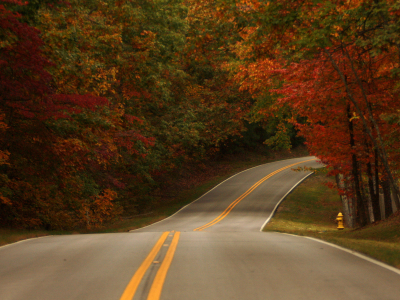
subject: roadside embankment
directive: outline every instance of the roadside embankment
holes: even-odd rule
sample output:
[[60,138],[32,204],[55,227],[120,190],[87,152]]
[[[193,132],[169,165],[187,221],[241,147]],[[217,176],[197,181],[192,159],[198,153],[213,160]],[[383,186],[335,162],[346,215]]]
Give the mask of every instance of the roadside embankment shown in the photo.
[[300,147],[291,151],[285,151],[275,152],[271,151],[267,154],[254,152],[248,152],[232,155],[228,155],[220,159],[206,161],[200,166],[186,166],[177,172],[174,178],[168,178],[168,184],[153,193],[156,194],[154,202],[148,210],[139,214],[131,214],[127,212],[119,219],[109,223],[105,224],[100,228],[84,229],[77,228],[72,231],[49,231],[42,229],[33,230],[6,228],[0,228],[0,246],[26,239],[31,238],[48,235],[72,234],[87,233],[100,233],[125,232],[146,226],[161,220],[173,214],[181,208],[195,200],[212,188],[231,176],[239,172],[258,165],[275,161],[298,157],[307,156],[308,154],[305,148]]
[[325,182],[334,179],[329,178],[322,172],[308,178],[295,189],[282,203],[279,207],[275,215],[263,230],[266,231],[272,231],[312,237],[327,241],[364,254],[393,266],[400,268],[400,216],[399,212],[393,215],[386,220],[375,223],[362,228],[338,230],[335,220],[342,207],[338,193],[324,185]]

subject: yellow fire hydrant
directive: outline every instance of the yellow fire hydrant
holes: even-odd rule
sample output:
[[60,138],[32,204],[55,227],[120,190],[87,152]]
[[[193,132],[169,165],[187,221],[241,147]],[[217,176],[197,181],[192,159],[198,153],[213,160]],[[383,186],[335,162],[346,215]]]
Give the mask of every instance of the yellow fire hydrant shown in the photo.
[[340,211],[336,219],[336,221],[338,224],[338,225],[337,229],[341,230],[344,229],[343,215]]

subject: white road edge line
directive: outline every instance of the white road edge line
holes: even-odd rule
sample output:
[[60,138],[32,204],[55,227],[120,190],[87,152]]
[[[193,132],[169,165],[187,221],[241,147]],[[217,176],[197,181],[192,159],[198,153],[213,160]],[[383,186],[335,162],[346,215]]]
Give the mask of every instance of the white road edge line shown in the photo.
[[276,232],[273,233],[288,235],[300,238],[304,238],[316,241],[317,242],[322,243],[327,245],[338,249],[344,251],[348,253],[356,256],[367,261],[375,264],[394,272],[400,275],[400,270],[387,264],[356,251],[349,249],[343,247],[332,243],[321,240],[316,238],[286,233]]
[[400,275],[400,270],[396,268],[386,264],[382,262],[367,256],[359,252],[352,250],[333,244],[316,238],[308,237],[303,237],[309,239],[325,244],[329,245],[336,248],[354,255],[370,262],[385,268],[394,272]]
[[[375,259],[374,259],[356,251],[345,248],[332,243],[327,242],[316,238],[296,235],[292,234],[284,233],[275,232],[281,234],[289,235],[301,238],[305,238],[316,241],[317,242],[322,243],[341,250],[356,256],[360,258],[375,264],[392,271],[400,275],[400,270]],[[314,174],[314,172],[310,172],[312,173],[308,174],[304,177],[291,188],[281,199],[276,205],[268,218],[265,222],[261,227],[260,231],[263,232],[262,231],[267,224],[274,215],[275,214],[277,209],[281,203],[294,188],[295,188],[303,181],[308,177],[313,174]]]
[[195,200],[186,205],[170,216],[157,222],[151,224],[143,227],[128,231],[133,232],[156,224],[166,220],[172,217],[188,206],[195,202],[199,200],[212,191],[225,182],[238,175],[244,172],[246,172],[255,168],[261,167],[270,164],[278,162],[288,161],[289,160],[302,159],[310,157],[317,159],[315,156],[305,156],[307,157],[293,158],[282,160],[275,161],[259,165],[242,171],[233,175],[220,183]]
[[275,214],[277,209],[281,203],[288,195],[289,194],[302,182],[307,178],[313,174],[315,173],[313,172],[311,172],[308,174],[299,181],[283,196],[275,206],[273,210],[268,218],[261,227],[260,230],[260,232],[262,232],[264,228],[268,223],[274,215]]

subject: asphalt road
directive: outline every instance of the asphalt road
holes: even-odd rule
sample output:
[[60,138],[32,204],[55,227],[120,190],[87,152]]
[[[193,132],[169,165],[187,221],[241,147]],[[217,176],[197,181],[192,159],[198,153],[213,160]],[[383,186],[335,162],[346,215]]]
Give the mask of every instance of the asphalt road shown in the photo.
[[229,179],[193,203],[166,220],[130,233],[59,236],[52,236],[25,241],[0,248],[0,300],[94,299],[98,300],[107,299],[191,300],[272,299],[400,299],[400,274],[332,246],[305,238],[275,233],[261,233],[261,228],[276,205],[293,186],[306,176],[306,172],[295,172],[291,169],[300,166],[318,166],[315,161],[302,162],[313,158],[307,157],[268,164],[245,171]]

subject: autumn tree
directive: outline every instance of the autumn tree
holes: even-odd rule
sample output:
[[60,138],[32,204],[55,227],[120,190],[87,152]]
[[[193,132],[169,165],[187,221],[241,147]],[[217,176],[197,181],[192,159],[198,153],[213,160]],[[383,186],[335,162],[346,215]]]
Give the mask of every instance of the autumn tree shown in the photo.
[[[226,44],[223,34],[234,32],[220,21],[221,31],[212,44],[199,52],[202,42],[197,35],[197,30],[208,30],[214,21],[200,28],[194,19],[197,12],[189,1],[74,1],[33,0],[28,3],[10,0],[1,6],[1,23],[0,74],[2,98],[0,129],[3,135],[0,150],[2,215],[1,224],[27,227],[70,228],[80,226],[95,227],[118,216],[123,208],[132,213],[144,211],[157,204],[152,196],[165,183],[167,178],[188,163],[197,163],[218,149],[228,136],[240,134],[248,107],[249,93],[237,91],[239,86],[220,65],[226,58],[218,59],[226,51],[218,48]],[[198,19],[209,18],[209,14],[201,14]]]
[[[272,1],[231,1],[220,6],[229,6],[241,15],[235,19],[246,18],[248,26],[239,29],[244,39],[234,47],[241,61],[229,63],[235,69],[237,82],[241,84],[242,89],[251,92],[258,101],[271,94],[276,95],[276,102],[260,111],[267,118],[274,114],[275,107],[289,106],[294,113],[291,120],[307,140],[310,151],[336,170],[342,172],[348,188],[343,192],[357,200],[355,204],[358,224],[363,225],[371,219],[367,217],[367,212],[373,209],[368,205],[367,186],[375,209],[380,187],[386,186],[383,190],[388,190],[385,182],[390,182],[394,193],[398,195],[398,170],[392,158],[395,153],[395,144],[386,142],[388,137],[396,130],[383,116],[396,114],[399,104],[397,89],[398,44],[396,30],[398,26],[398,3],[394,1],[354,1],[350,2],[336,1],[298,2]],[[390,201],[390,193],[384,191],[386,202]],[[398,208],[398,197],[394,198]],[[367,174],[367,184],[363,174]]]
[[2,189],[7,199],[2,210],[1,224],[16,225],[29,227],[44,226],[51,228],[64,228],[79,222],[79,208],[68,196],[64,189],[76,190],[80,183],[69,184],[65,168],[82,168],[85,163],[87,150],[78,139],[67,141],[61,139],[55,129],[50,126],[54,122],[68,122],[74,114],[92,111],[107,104],[107,99],[91,95],[61,94],[56,91],[52,75],[48,70],[54,65],[45,55],[42,49],[44,44],[39,31],[26,23],[18,11],[24,4],[18,1],[5,1],[6,5],[1,7],[1,21],[2,41],[0,54],[2,67],[0,73],[1,103],[6,132],[2,141],[2,152],[8,156],[2,177]]

